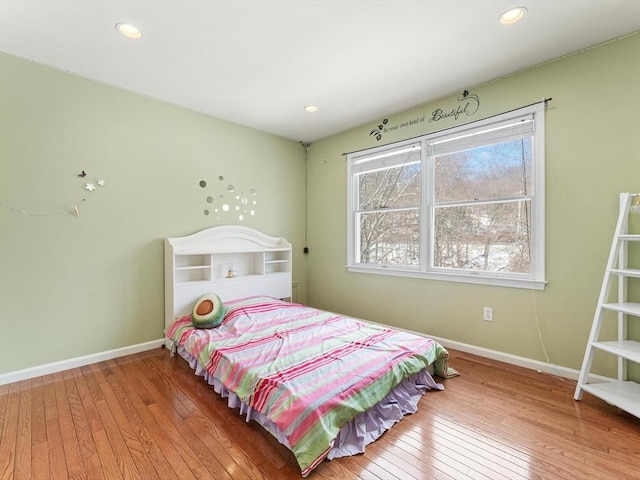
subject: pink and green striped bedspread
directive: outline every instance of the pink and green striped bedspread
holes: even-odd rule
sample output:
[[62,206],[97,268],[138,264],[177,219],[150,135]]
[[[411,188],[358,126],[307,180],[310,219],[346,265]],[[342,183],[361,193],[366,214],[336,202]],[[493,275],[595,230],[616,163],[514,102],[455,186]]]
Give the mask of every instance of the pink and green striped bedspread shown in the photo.
[[449,374],[447,350],[433,340],[308,307],[264,297],[253,297],[227,302],[225,319],[217,329],[194,329],[190,315],[177,319],[165,333],[199,362],[211,376],[216,378],[242,401],[274,422],[284,434],[305,477],[326,457],[341,426],[379,402],[402,380],[433,364],[437,375],[446,378]]

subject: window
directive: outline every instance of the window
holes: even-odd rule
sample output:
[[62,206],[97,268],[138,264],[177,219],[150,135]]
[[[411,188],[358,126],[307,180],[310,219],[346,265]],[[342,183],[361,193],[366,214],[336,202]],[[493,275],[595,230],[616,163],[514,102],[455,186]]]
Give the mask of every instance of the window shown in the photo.
[[348,154],[348,266],[349,271],[429,278],[454,281],[539,289],[544,288],[544,102],[480,121],[387,146]]

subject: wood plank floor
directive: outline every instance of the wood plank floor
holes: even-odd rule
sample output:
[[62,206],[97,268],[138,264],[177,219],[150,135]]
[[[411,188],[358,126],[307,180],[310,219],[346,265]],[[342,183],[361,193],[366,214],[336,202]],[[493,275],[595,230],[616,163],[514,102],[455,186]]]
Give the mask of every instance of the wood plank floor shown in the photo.
[[[254,423],[247,423],[221,399],[178,357],[171,358],[166,350],[159,349],[0,387],[0,479],[222,479],[231,480],[264,479],[276,480],[299,479],[301,475],[292,454]],[[419,403],[419,412],[404,419],[369,447],[363,455],[323,462],[310,476],[311,480],[338,479],[389,480],[433,479],[599,479],[640,479],[640,420],[586,394],[582,402],[572,400],[575,382],[451,350],[451,364],[462,376],[444,381],[445,391],[426,393]]]

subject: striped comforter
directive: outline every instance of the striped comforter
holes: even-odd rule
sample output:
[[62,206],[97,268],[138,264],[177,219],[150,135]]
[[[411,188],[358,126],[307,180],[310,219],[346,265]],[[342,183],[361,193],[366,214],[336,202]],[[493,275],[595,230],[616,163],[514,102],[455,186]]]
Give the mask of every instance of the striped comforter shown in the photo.
[[242,401],[274,422],[285,435],[304,477],[327,456],[341,426],[380,401],[403,379],[418,372],[433,363],[436,374],[446,378],[448,371],[448,354],[443,347],[431,339],[382,327],[301,305],[288,303],[265,297],[254,297],[225,303],[227,311],[221,326],[213,329],[194,329],[190,315],[177,319],[167,330],[167,336],[179,344],[203,366],[210,375],[216,378]]

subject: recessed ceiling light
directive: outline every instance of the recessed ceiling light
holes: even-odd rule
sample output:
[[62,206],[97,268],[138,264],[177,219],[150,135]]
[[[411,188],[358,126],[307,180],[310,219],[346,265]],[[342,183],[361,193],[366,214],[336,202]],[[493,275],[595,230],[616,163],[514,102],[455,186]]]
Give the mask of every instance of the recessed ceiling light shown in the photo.
[[133,25],[128,23],[120,22],[115,25],[116,30],[123,35],[129,38],[138,39],[142,37],[142,35],[139,29]]
[[502,25],[510,25],[515,23],[519,21],[524,17],[528,10],[524,7],[516,7],[506,11],[500,15],[499,20]]
[[314,105],[308,105],[304,107],[304,109],[306,112],[313,113],[318,111],[318,107]]

